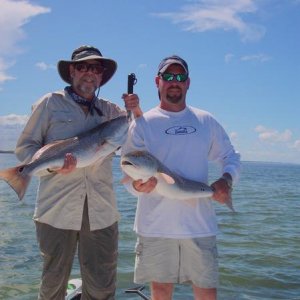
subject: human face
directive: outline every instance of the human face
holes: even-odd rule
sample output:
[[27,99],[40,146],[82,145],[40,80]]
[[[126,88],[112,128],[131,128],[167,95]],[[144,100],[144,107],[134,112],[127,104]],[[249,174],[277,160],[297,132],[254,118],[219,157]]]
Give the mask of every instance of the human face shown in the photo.
[[[174,111],[174,112],[183,110],[186,106],[185,100],[187,91],[189,87],[190,81],[189,77],[186,81],[182,82],[177,81],[175,78],[171,81],[165,81],[159,74],[156,78],[156,85],[157,85],[160,98],[160,107],[165,110]],[[184,74],[185,72],[184,68],[180,65],[176,64],[173,64],[168,67],[164,73],[169,73],[177,75],[178,74]]]
[[72,86],[75,92],[80,96],[88,100],[92,100],[95,96],[95,92],[101,83],[104,70],[100,69],[101,63],[96,60],[88,60],[82,62],[82,64],[97,65],[99,66],[99,68],[95,67],[85,68],[76,68],[76,64],[70,65],[70,73],[72,80]]

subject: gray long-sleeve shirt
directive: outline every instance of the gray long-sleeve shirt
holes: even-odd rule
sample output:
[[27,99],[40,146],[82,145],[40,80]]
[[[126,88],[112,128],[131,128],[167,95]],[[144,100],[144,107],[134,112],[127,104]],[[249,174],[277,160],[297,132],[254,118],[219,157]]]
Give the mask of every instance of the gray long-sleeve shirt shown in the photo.
[[[79,168],[67,175],[52,173],[42,174],[38,188],[36,206],[34,214],[34,220],[62,229],[80,230],[82,221],[83,208],[86,197],[88,201],[89,218],[91,230],[101,229],[109,226],[119,220],[119,215],[113,190],[112,165],[112,154],[110,156],[89,166],[83,168]],[[119,116],[125,113],[118,106],[108,101],[98,99],[95,105],[102,111],[103,117],[96,113],[85,114],[79,105],[64,91],[59,91],[43,96],[33,107],[32,114],[21,135],[17,143],[16,149],[15,153],[19,160],[26,162],[30,161],[35,152],[45,145],[57,140],[65,139],[75,136],[92,128],[106,121]]]

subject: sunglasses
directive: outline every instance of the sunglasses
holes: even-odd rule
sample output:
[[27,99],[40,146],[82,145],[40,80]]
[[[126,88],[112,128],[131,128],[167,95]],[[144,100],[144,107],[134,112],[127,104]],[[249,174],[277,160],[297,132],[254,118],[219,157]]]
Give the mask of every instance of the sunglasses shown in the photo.
[[97,64],[79,63],[78,63],[74,65],[74,67],[77,71],[82,72],[88,72],[90,70],[95,74],[101,74],[107,69],[102,66],[103,65]]
[[181,82],[185,82],[188,78],[188,74],[180,74],[164,73],[160,73],[161,78],[165,81],[170,82],[174,80],[175,77],[176,81]]

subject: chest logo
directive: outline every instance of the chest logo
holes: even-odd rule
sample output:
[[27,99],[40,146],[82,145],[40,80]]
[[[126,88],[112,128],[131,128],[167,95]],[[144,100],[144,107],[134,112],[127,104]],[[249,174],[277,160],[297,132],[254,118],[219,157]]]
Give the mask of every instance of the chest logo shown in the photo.
[[195,128],[191,126],[174,126],[165,130],[165,133],[171,135],[183,135],[192,134],[192,133],[196,132],[196,128]]

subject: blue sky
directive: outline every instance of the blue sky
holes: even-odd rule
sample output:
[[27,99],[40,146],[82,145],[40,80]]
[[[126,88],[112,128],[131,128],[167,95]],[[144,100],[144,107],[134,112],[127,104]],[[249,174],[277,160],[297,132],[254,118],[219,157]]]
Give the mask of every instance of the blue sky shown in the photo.
[[98,47],[103,55],[115,59],[118,63],[118,70],[112,80],[101,89],[100,96],[123,106],[121,96],[127,87],[127,74],[134,72],[139,80],[134,89],[140,96],[142,109],[145,111],[158,104],[157,91],[154,81],[158,65],[162,58],[176,53],[181,56],[189,63],[191,83],[187,99],[188,104],[201,108],[210,112],[219,120],[229,134],[235,147],[241,154],[243,160],[300,163],[300,40],[299,36],[300,20],[300,0],[294,0],[150,0],[94,0],[76,1],[72,0],[24,1],[0,0],[0,149],[10,149],[14,147],[16,139],[30,113],[31,105],[46,93],[65,87],[55,68],[59,59],[69,59],[72,51],[80,45],[89,44]]

